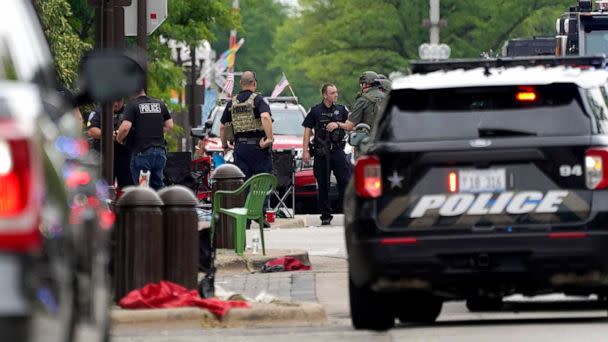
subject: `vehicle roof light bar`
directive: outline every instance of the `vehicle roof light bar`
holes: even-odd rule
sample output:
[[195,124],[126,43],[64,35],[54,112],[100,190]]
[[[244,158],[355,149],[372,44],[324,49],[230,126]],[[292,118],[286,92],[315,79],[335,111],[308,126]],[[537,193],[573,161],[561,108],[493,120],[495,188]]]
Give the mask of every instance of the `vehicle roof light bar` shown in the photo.
[[603,54],[599,56],[566,56],[562,57],[548,56],[522,57],[491,58],[489,59],[459,59],[444,61],[412,61],[410,65],[412,74],[423,74],[442,70],[446,71],[451,70],[463,69],[467,70],[479,68],[496,68],[503,67],[507,68],[520,66],[527,67],[544,66],[548,67],[561,66],[567,66],[580,67],[582,66],[602,69],[606,67],[606,58]]

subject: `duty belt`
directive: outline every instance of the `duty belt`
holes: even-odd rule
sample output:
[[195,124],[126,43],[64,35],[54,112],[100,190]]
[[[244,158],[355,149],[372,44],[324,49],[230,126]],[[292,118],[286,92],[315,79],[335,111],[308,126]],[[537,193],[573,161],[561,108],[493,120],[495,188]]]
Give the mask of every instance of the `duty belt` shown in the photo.
[[259,144],[261,138],[236,138],[235,140],[237,144]]

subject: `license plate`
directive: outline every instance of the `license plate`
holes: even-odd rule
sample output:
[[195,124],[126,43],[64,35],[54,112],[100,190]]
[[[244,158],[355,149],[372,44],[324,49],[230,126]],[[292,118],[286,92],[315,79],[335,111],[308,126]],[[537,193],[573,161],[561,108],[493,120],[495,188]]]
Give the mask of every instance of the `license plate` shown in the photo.
[[459,192],[471,192],[475,193],[484,192],[503,192],[506,188],[506,173],[505,169],[492,169],[488,170],[459,170]]

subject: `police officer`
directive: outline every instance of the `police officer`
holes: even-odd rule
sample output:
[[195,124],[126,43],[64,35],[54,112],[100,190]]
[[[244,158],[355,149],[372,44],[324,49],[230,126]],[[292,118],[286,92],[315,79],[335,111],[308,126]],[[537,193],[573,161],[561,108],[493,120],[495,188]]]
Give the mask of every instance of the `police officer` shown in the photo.
[[359,77],[359,82],[361,90],[361,96],[357,98],[355,103],[353,106],[351,114],[346,123],[347,130],[352,130],[358,123],[367,123],[372,129],[376,118],[380,113],[386,94],[380,90],[380,82],[378,82],[379,77],[378,74],[372,71],[366,71]]
[[379,88],[383,93],[389,93],[391,89],[392,83],[386,76],[382,74],[378,74],[378,79],[376,80],[380,83]]
[[[330,172],[333,171],[338,184],[339,199],[340,203],[351,174],[351,168],[344,152],[346,123],[348,116],[348,111],[345,106],[337,104],[338,92],[335,85],[328,83],[323,85],[321,92],[323,99],[321,103],[311,108],[303,123],[304,128],[303,149],[303,163],[310,163],[311,152],[309,146],[311,146],[314,159],[313,171],[318,185],[318,203],[321,214],[322,225],[329,225],[333,217],[329,197]],[[310,135],[314,135],[312,144],[310,144]]]
[[[114,144],[114,173],[119,189],[134,184],[130,168],[130,162],[131,156],[130,152],[126,146],[120,144],[115,141]],[[91,140],[91,149],[100,152],[101,126],[101,109],[96,109],[89,114],[87,129],[87,135]],[[114,124],[114,130],[116,132],[122,120],[125,107],[123,98],[112,102],[114,116],[113,120]]]
[[138,183],[141,171],[150,171],[149,186],[157,191],[164,186],[163,179],[163,171],[167,161],[164,134],[173,128],[173,121],[166,105],[161,101],[147,96],[143,89],[134,96],[125,108],[124,117],[116,135],[116,139],[119,143],[128,145],[131,152],[131,160],[130,165],[133,182]]
[[240,80],[242,91],[228,102],[221,118],[220,133],[221,142],[225,153],[230,149],[226,132],[226,125],[231,124],[234,136],[234,162],[242,171],[247,179],[256,174],[263,173],[272,173],[271,149],[273,141],[272,122],[270,108],[262,96],[255,92],[257,88],[257,82],[254,71],[244,71]]

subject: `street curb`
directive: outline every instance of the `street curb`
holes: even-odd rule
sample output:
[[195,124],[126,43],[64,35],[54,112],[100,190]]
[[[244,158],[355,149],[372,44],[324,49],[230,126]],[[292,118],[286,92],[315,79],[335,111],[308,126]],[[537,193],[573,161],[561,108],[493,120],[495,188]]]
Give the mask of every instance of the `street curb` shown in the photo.
[[303,326],[322,325],[327,323],[327,318],[322,304],[311,302],[282,302],[278,301],[273,303],[252,303],[252,308],[239,308],[231,309],[222,319],[218,319],[206,309],[194,308],[150,309],[134,310],[112,309],[111,314],[112,325],[114,329],[127,327],[131,328],[136,327],[176,328],[225,328],[248,327],[261,327],[295,325]]
[[230,310],[222,320],[222,324],[228,327],[257,327],[287,325],[322,325],[327,323],[327,319],[324,308],[321,304],[312,302],[276,302],[271,304],[259,303],[253,303],[252,309],[245,309],[239,308]]
[[138,326],[149,326],[170,325],[173,327],[185,328],[190,327],[211,327],[220,326],[218,319],[210,312],[206,310],[191,307],[185,308],[157,309],[141,309],[137,310],[115,309],[111,310],[110,317],[114,328],[127,325],[131,327],[135,325]]
[[257,255],[253,255],[249,253],[245,253],[244,256],[239,256],[235,254],[230,250],[218,250],[216,257],[216,266],[219,271],[245,272],[254,273],[260,272],[266,262],[281,257],[292,257],[301,261],[305,265],[309,266],[311,265],[308,252],[303,250],[267,250],[267,256]]
[[301,218],[295,217],[297,218],[277,218],[274,223],[270,224],[271,225],[271,229],[286,229],[301,228],[305,228],[307,227],[305,218]]

